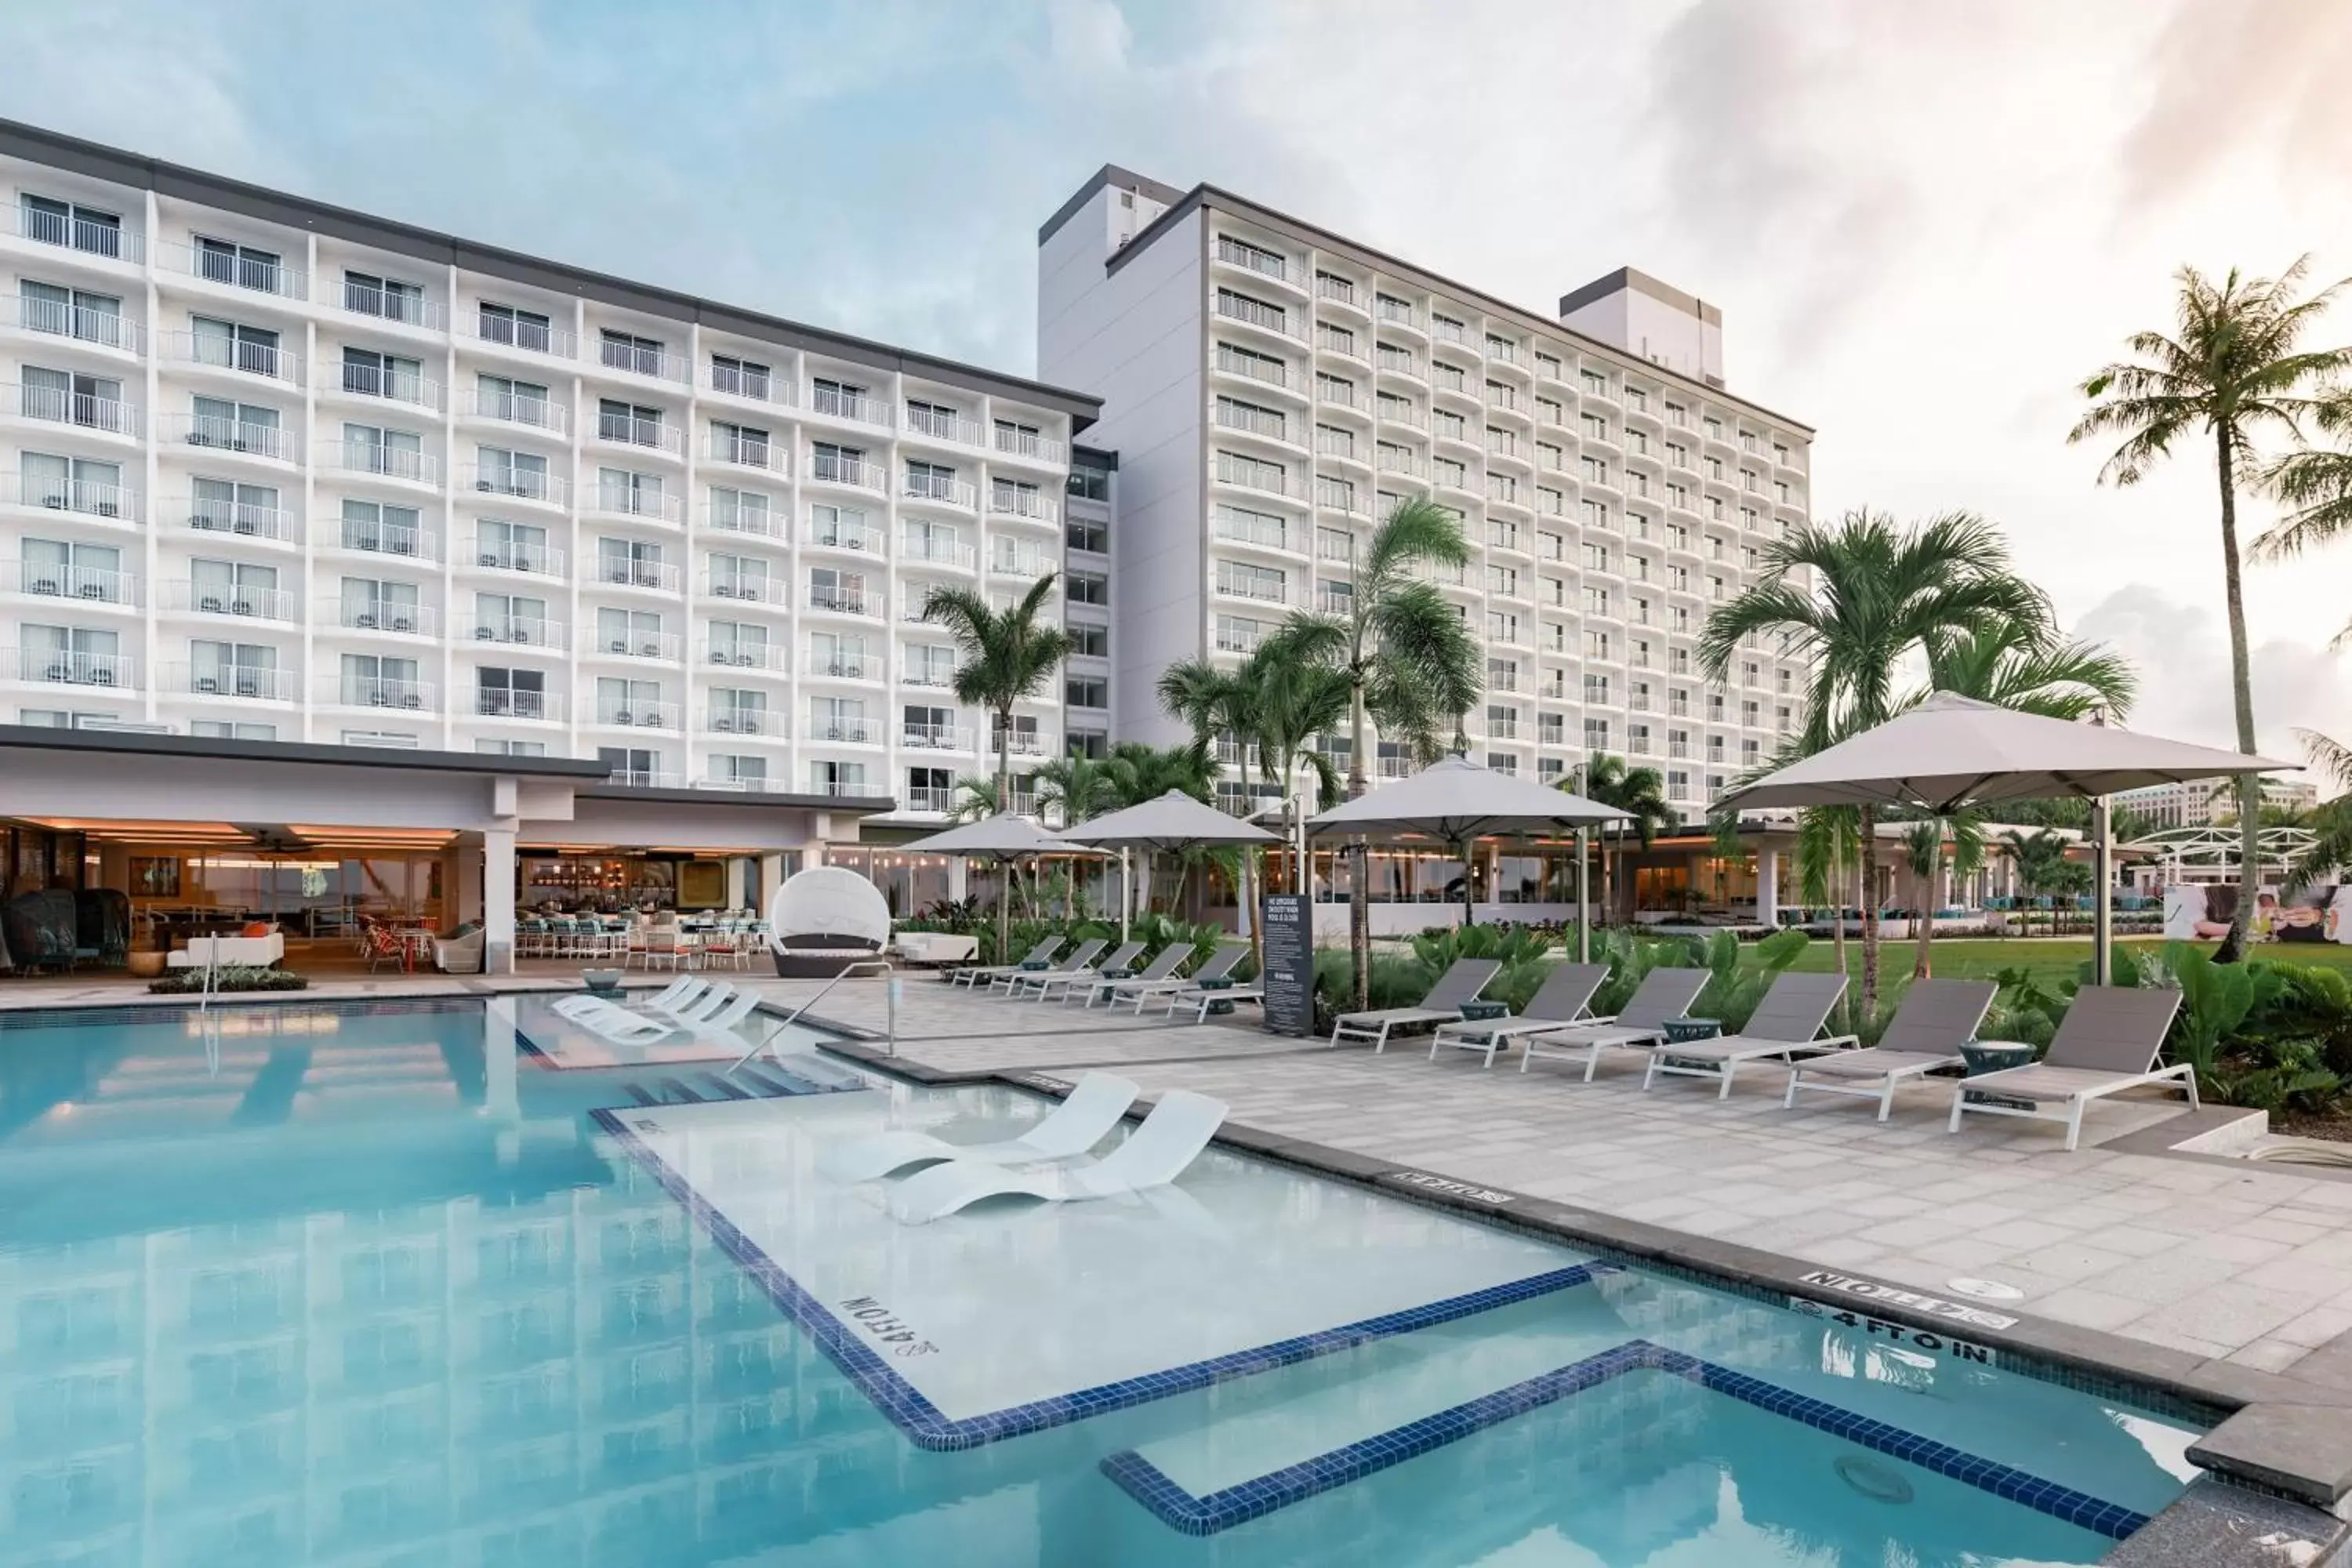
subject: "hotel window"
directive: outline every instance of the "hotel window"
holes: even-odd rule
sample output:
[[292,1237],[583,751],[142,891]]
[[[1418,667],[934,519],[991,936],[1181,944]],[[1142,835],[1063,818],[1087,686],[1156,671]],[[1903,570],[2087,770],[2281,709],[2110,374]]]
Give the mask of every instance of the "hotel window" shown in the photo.
[[478,333],[482,340],[539,352],[550,352],[552,341],[552,322],[545,314],[486,300],[478,303]]
[[1607,718],[1587,716],[1583,721],[1584,745],[1588,752],[1601,752],[1609,750],[1611,723]]
[[1639,388],[1629,385],[1623,391],[1623,401],[1629,408],[1637,411],[1647,412],[1647,393]]
[[712,423],[713,456],[720,460],[765,468],[772,465],[771,433],[765,429],[715,419]]
[[1648,724],[1629,722],[1627,732],[1627,750],[1634,755],[1645,755],[1651,752],[1651,732]]
[[1066,700],[1072,707],[1101,709],[1108,707],[1108,681],[1098,677],[1085,677],[1070,676],[1066,680]]
[[756,603],[772,602],[776,596],[770,587],[769,563],[761,559],[714,552],[709,558],[709,584],[712,596],[732,598]]
[[1591,457],[1585,457],[1580,460],[1584,480],[1589,483],[1605,485],[1609,482],[1609,468],[1604,460]]
[[555,418],[547,386],[488,374],[477,374],[476,412],[483,416],[552,428]]
[[1517,406],[1517,392],[1512,386],[1490,380],[1485,383],[1486,400],[1489,406],[1507,411],[1515,411]]
[[1318,397],[1325,402],[1345,406],[1359,406],[1356,384],[1351,380],[1324,373],[1318,373],[1316,384]]
[[1564,405],[1558,399],[1538,395],[1535,400],[1538,422],[1552,426],[1564,426],[1565,418]]
[[425,318],[425,290],[421,285],[346,268],[343,291],[344,308],[353,312],[409,324],[422,324]]
[[829,378],[818,377],[814,380],[812,407],[818,414],[878,423],[877,414],[866,387]]
[[1776,502],[1784,506],[1790,504],[1791,498],[1791,489],[1788,482],[1776,480],[1773,486]]
[[543,527],[484,519],[478,521],[475,539],[478,564],[488,567],[527,572],[547,572],[552,570],[552,559],[546,549],[547,531]]
[[1286,418],[1282,411],[1249,403],[1223,395],[1218,395],[1214,407],[1216,422],[1223,426],[1278,440],[1287,440]]
[[1665,459],[1670,467],[1687,470],[1691,466],[1688,448],[1677,443],[1668,441],[1664,446]]
[[648,375],[660,375],[664,370],[665,344],[660,341],[604,328],[601,333],[601,362],[604,366]]
[[550,497],[548,460],[542,456],[488,447],[477,447],[477,491],[516,497],[544,500]]
[[341,624],[352,627],[414,634],[420,622],[420,595],[416,584],[350,577],[341,579],[339,593]]
[[1611,658],[1611,646],[1610,634],[1604,630],[1589,627],[1584,631],[1584,654],[1585,658],[1606,660]]
[[24,279],[20,280],[20,320],[25,329],[117,347],[131,346],[122,331],[120,298]]
[[282,374],[278,332],[228,321],[198,316],[192,318],[192,353],[196,363],[273,377]]
[[1588,369],[1580,371],[1580,383],[1585,395],[1605,397],[1608,390],[1606,374]]
[[[278,574],[277,567],[198,558],[190,563],[191,606],[200,612],[245,616],[268,614],[273,618],[286,618],[272,602],[278,589]],[[28,557],[34,542],[26,541]]]
[[1669,425],[1679,427],[1687,427],[1688,421],[1686,406],[1668,400],[1664,405],[1665,422]]
[[1608,591],[1602,587],[1589,584],[1584,587],[1583,595],[1584,607],[1587,614],[1605,616],[1610,613]]
[[599,746],[596,754],[597,761],[607,768],[609,782],[648,786],[661,776],[661,755],[657,751],[643,748],[618,748]]
[[342,352],[341,387],[346,392],[411,403],[424,402],[422,364],[419,360],[347,346]]
[[1517,615],[1507,612],[1489,612],[1487,618],[1487,634],[1490,640],[1515,645],[1520,642],[1519,626],[1521,620]]
[[1431,462],[1434,483],[1456,489],[1468,489],[1466,464],[1459,460],[1443,458],[1433,458]]
[[422,709],[425,695],[418,682],[418,662],[413,658],[345,653],[341,656],[341,701],[346,705]]
[[481,666],[477,668],[476,711],[480,716],[539,720],[550,716],[546,701],[546,676],[543,670]]
[[1565,716],[1556,712],[1543,712],[1538,715],[1537,738],[1539,744],[1549,746],[1559,746],[1564,744],[1565,728]]
[[1623,440],[1629,451],[1638,455],[1647,455],[1649,448],[1649,438],[1645,432],[1629,427],[1623,431]]
[[421,552],[420,512],[415,509],[347,499],[341,502],[341,544],[343,549],[413,556]]
[[1513,598],[1519,597],[1519,573],[1516,567],[1496,565],[1490,565],[1488,573],[1488,589],[1492,593]]
[[1792,709],[1787,705],[1778,705],[1775,709],[1775,728],[1782,732],[1787,732],[1792,726]]
[[1073,514],[1066,518],[1066,546],[1070,550],[1108,554],[1108,523],[1101,520],[1082,518]]
[[[1467,376],[1457,367],[1436,363],[1431,368],[1431,382],[1438,389],[1459,393],[1467,393]],[[1383,367],[1401,370],[1409,374],[1417,374],[1417,363],[1408,351],[1382,346]]]
[[720,620],[710,622],[709,628],[709,663],[732,668],[768,668],[771,664],[771,637],[768,626],[755,624]]
[[1357,286],[1354,281],[1344,277],[1318,269],[1316,275],[1318,295],[1352,305],[1357,302]]
[[1286,336],[1289,332],[1287,310],[1282,306],[1221,286],[1216,293],[1216,308],[1219,314]]
[[772,369],[768,365],[733,356],[713,353],[711,361],[712,390],[764,401],[771,398]]
[[190,643],[190,687],[194,693],[263,699],[283,697],[277,684],[278,655],[274,647],[194,639]]
[[1463,415],[1444,409],[1433,409],[1432,414],[1432,428],[1438,437],[1451,440],[1466,443],[1468,439],[1466,422]]
[[1108,605],[1108,577],[1098,574],[1070,572],[1065,578],[1067,603],[1097,605]]
[[1220,236],[1218,241],[1219,259],[1281,279],[1286,276],[1286,260],[1280,253],[1229,236]]
[[708,758],[708,777],[715,784],[750,792],[764,792],[768,786],[767,759],[759,756],[730,753],[714,753]]
[[193,736],[204,738],[271,741],[277,739],[277,726],[272,723],[251,723],[224,721],[197,720],[190,721],[189,733]]
[[951,406],[909,397],[905,403],[908,429],[940,439],[960,440],[970,439],[964,427],[970,423],[959,410]]
[[1609,552],[1605,544],[1588,542],[1583,545],[1583,563],[1586,569],[1605,572],[1611,570],[1611,560]]
[[856,484],[869,483],[871,479],[866,468],[866,455],[864,449],[825,442],[815,442],[812,449],[812,477],[821,481]]
[[22,231],[27,238],[113,258],[123,255],[121,217],[115,213],[25,194],[20,199]]
[[774,512],[772,498],[765,493],[714,485],[709,490],[709,516],[712,526],[722,531],[764,534],[774,532],[772,522]]
[[634,405],[622,400],[601,398],[599,402],[599,435],[604,439],[644,446],[656,446],[662,443],[663,410],[656,406]]
[[1108,658],[1108,626],[1105,625],[1078,621],[1066,622],[1066,628],[1072,640],[1073,657]]
[[660,682],[602,676],[596,679],[597,721],[607,724],[657,726],[663,724],[667,717],[662,709],[662,689]]
[[478,592],[476,595],[475,635],[478,640],[536,644],[547,644],[551,637],[545,599],[496,593]]
[[1557,381],[1560,379],[1562,369],[1562,363],[1559,356],[1538,350],[1534,356],[1539,373],[1550,379]]
[[1515,659],[1489,658],[1487,662],[1487,684],[1491,689],[1502,691],[1516,691],[1517,688],[1518,665]]
[[1584,438],[1606,442],[1609,438],[1609,425],[1605,418],[1596,414],[1587,413],[1580,416],[1580,423]]
[[665,488],[661,476],[604,466],[598,470],[596,507],[600,510],[635,516],[659,516],[663,514]]

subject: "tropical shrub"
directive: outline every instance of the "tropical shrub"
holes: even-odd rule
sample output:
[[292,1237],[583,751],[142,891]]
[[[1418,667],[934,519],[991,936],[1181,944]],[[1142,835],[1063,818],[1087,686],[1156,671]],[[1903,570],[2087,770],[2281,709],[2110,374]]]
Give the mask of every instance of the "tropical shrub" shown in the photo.
[[[308,978],[296,972],[262,966],[223,964],[213,969],[209,988],[214,994],[297,991],[308,988]],[[151,982],[147,988],[152,994],[195,994],[208,989],[203,968],[187,968]]]

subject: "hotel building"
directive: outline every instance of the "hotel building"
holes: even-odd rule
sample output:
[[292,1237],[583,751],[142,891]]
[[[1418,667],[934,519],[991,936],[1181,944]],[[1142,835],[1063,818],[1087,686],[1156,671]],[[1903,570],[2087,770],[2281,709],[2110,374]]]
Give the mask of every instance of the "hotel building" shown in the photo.
[[[1160,668],[1184,657],[1242,658],[1293,610],[1346,608],[1353,555],[1381,515],[1406,496],[1429,496],[1460,517],[1473,547],[1469,566],[1432,575],[1485,643],[1487,692],[1465,726],[1476,761],[1550,779],[1598,750],[1660,769],[1670,797],[1691,816],[1796,724],[1802,666],[1759,644],[1743,650],[1722,686],[1700,679],[1696,646],[1708,612],[1757,578],[1762,548],[1807,514],[1810,427],[1725,390],[1718,310],[1640,273],[1624,269],[1567,295],[1555,319],[1521,308],[1207,184],[1185,191],[1105,166],[1040,231],[1039,374],[1102,395],[1104,415],[1088,437],[1119,452],[1119,512],[1111,595],[1119,633],[1110,700],[1121,738],[1175,739],[1152,691]],[[1374,778],[1412,770],[1399,746],[1382,742]]]
[[[196,736],[601,759],[620,784],[887,799],[931,815],[957,773],[986,769],[990,719],[954,701],[949,637],[914,618],[933,584],[979,587],[1004,603],[1062,566],[1073,438],[1097,414],[1096,398],[257,188],[0,121],[0,722],[140,727]],[[1022,705],[1013,747],[1032,759],[1062,750],[1063,689]],[[1073,688],[1097,699],[1108,677],[1073,664]],[[1107,598],[1101,561],[1082,591]]]

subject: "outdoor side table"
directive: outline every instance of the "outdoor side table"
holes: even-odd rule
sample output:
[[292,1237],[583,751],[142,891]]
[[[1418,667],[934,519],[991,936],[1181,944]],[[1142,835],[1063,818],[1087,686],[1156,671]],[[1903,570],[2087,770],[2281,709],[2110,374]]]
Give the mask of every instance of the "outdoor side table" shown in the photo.
[[[1231,975],[1199,980],[1194,983],[1194,988],[1202,992],[1212,992],[1232,990],[1236,983]],[[1208,1003],[1207,1016],[1228,1016],[1235,1011],[1235,1003],[1230,1000],[1213,999]]]
[[[1973,1040],[1961,1045],[1959,1051],[1967,1064],[1967,1079],[2005,1069],[2028,1065],[2038,1059],[2038,1049],[2029,1043],[1998,1040]],[[2035,1110],[2034,1102],[1986,1093],[1969,1094],[1971,1102],[2020,1110]],[[1964,1079],[1960,1092],[1967,1094]]]
[[1663,1033],[1668,1045],[1693,1042],[1717,1037],[1722,1034],[1722,1024],[1718,1019],[1686,1016],[1665,1021]]

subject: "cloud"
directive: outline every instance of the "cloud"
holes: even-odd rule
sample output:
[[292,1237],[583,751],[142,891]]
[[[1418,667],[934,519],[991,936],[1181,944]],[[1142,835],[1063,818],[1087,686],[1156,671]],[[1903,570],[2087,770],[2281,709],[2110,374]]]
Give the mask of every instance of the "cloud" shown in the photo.
[[2147,104],[2122,146],[2117,206],[2126,213],[2175,199],[2189,188],[2224,177],[2243,182],[2252,171],[2283,184],[2352,185],[2352,35],[2341,0],[2247,0],[2222,5],[2191,3],[2177,6],[2146,54]]

